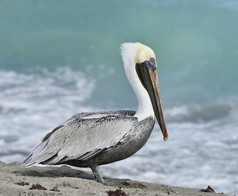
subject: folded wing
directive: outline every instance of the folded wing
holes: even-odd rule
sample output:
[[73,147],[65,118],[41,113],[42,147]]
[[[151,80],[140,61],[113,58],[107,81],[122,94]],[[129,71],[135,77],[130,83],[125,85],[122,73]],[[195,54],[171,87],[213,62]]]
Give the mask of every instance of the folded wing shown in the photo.
[[66,161],[73,160],[79,160],[84,161],[89,159],[95,156],[104,150],[116,145],[117,143],[122,142],[133,127],[137,120],[138,119],[132,116],[136,113],[133,111],[117,111],[115,112],[109,112],[87,113],[77,114],[72,117],[57,127],[51,132],[46,135],[43,139],[41,144],[32,152],[24,162],[25,166],[30,166],[36,163],[50,164],[59,164]]

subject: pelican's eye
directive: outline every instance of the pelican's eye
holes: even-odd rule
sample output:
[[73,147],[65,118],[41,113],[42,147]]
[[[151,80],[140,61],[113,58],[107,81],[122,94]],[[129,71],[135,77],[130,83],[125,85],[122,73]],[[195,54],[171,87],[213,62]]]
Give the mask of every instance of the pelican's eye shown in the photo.
[[150,63],[153,64],[155,64],[155,60],[152,56],[150,59]]
[[156,69],[156,65],[155,58],[151,57],[149,61],[147,61],[148,66],[154,70]]

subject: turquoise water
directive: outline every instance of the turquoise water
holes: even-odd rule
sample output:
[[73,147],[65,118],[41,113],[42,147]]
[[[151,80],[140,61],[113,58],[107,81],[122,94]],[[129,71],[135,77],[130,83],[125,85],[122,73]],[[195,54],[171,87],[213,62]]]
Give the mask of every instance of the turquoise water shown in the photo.
[[[132,176],[138,179],[173,185],[197,187],[206,186],[208,181],[219,191],[231,193],[238,192],[238,170],[236,166],[238,162],[237,152],[238,130],[238,30],[238,2],[234,0],[179,0],[157,0],[76,1],[50,0],[32,1],[26,0],[14,1],[1,0],[0,5],[0,113],[1,118],[0,141],[0,159],[8,162],[16,160],[21,162],[27,154],[33,149],[45,133],[75,113],[85,111],[128,108],[136,110],[137,104],[136,98],[126,78],[119,50],[119,45],[124,42],[133,42],[138,41],[151,47],[156,52],[161,95],[166,119],[171,139],[166,143],[161,142],[158,147],[158,159],[163,165],[151,174],[145,171],[139,166],[128,177]],[[128,172],[127,167],[140,157],[153,152],[153,145],[157,147],[158,143],[151,139],[140,154],[118,164],[117,176],[123,176]],[[205,146],[211,154],[230,155],[225,160],[205,153]],[[191,171],[205,163],[207,163],[200,172],[204,174],[199,176]],[[168,162],[172,163],[170,173],[163,173]],[[162,158],[159,154],[167,151],[167,158]],[[155,131],[159,139],[162,138],[159,132]],[[180,181],[176,180],[180,176],[184,176]],[[181,166],[181,160],[187,164]],[[109,167],[103,170],[108,173]],[[139,159],[142,163],[147,159]],[[171,176],[167,179],[162,175]],[[213,167],[216,162],[218,167]],[[22,137],[27,134],[27,138]]]
[[[128,97],[133,96],[124,75],[121,59],[118,53],[120,43],[128,41],[139,41],[153,48],[158,57],[161,88],[164,105],[168,104],[188,102],[212,102],[217,98],[226,99],[237,95],[238,69],[238,27],[237,22],[238,14],[237,1],[149,1],[38,1],[25,1],[21,2],[15,1],[0,1],[0,24],[1,28],[0,43],[0,67],[25,72],[35,67],[43,67],[51,70],[65,65],[75,70],[79,70],[98,80],[98,86],[109,91],[115,88],[119,90],[103,98],[104,93],[96,91],[94,95],[101,99],[115,100],[115,104],[130,106],[135,102]],[[125,93],[125,99],[121,100],[120,94]],[[107,82],[113,79],[113,85]],[[101,105],[105,101],[99,101]]]

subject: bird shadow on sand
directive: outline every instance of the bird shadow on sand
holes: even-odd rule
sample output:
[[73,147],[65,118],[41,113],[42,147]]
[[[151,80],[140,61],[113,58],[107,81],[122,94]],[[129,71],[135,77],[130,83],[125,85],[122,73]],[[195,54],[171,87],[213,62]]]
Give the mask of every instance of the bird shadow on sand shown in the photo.
[[91,180],[95,180],[94,175],[84,171],[78,170],[73,169],[67,166],[63,166],[61,167],[37,167],[25,168],[21,170],[17,170],[12,172],[15,173],[15,174],[24,176],[41,177],[66,177],[79,178]]
[[[79,170],[74,169],[67,166],[63,166],[61,167],[38,167],[24,168],[13,171],[12,173],[16,173],[14,174],[24,176],[38,177],[42,177],[42,178],[46,177],[50,177],[54,178],[63,177],[78,178],[95,181],[95,179],[94,175],[90,172]],[[110,182],[106,185],[108,185],[116,187],[138,188],[142,188],[143,190],[147,186],[139,182],[128,180],[130,179],[124,179],[112,178],[107,176],[103,176],[104,180]]]
[[[90,172],[74,169],[68,166],[63,166],[61,167],[38,167],[24,168],[20,170],[16,170],[12,172],[16,174],[17,175],[25,176],[40,177],[53,177],[51,178],[63,177],[78,178],[95,181],[95,179],[94,175]],[[129,182],[131,181],[128,179],[122,179],[112,178],[107,176],[103,176],[104,180],[107,181],[108,181],[108,185],[121,186],[130,186]]]

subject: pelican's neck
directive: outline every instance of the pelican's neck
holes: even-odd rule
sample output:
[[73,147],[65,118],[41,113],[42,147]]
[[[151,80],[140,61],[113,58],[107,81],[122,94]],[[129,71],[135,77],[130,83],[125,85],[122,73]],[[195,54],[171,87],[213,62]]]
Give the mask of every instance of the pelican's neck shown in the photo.
[[128,79],[137,97],[138,101],[138,107],[137,111],[135,115],[138,119],[140,121],[150,116],[154,118],[154,113],[150,98],[148,93],[144,87],[143,86],[137,74],[136,70],[136,66],[134,61],[136,53],[136,49],[134,44],[132,43],[126,43],[122,45],[121,50],[123,60],[126,73]]

